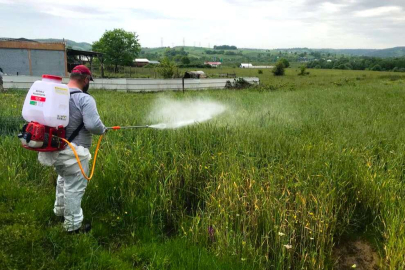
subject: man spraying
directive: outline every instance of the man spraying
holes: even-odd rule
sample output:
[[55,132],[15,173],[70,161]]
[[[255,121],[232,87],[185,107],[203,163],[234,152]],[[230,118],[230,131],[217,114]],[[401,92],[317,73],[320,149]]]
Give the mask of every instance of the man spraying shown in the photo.
[[[75,147],[85,173],[88,174],[89,168],[89,161],[91,157],[89,150],[92,140],[92,134],[99,135],[105,133],[106,129],[99,116],[94,98],[90,96],[87,92],[89,88],[90,81],[93,81],[91,72],[85,65],[79,65],[74,68],[71,73],[68,85],[70,93],[69,114],[69,123],[66,127],[66,137]],[[82,226],[83,218],[83,212],[81,206],[81,201],[87,186],[87,182],[82,173],[72,150],[68,148],[58,153],[54,160],[53,164],[58,175],[56,191],[56,198],[54,206],[54,212],[57,216],[64,217],[64,228],[70,233],[88,232],[91,228],[90,223]],[[39,159],[41,162],[41,153]]]

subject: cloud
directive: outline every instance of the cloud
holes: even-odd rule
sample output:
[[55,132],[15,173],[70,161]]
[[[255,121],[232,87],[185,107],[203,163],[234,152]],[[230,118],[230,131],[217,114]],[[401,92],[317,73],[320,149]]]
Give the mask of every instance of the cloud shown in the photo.
[[403,9],[401,7],[397,6],[382,6],[376,8],[368,9],[360,11],[356,11],[355,14],[356,16],[361,17],[372,17],[387,16],[391,16],[396,13],[396,14],[400,14],[405,15],[405,14],[402,13]]
[[0,0],[0,16],[2,20],[0,30],[1,36],[36,38],[66,38],[74,40],[91,42],[99,39],[106,29],[121,28],[138,33],[143,46],[154,47],[159,46],[162,37],[165,45],[181,45],[184,37],[187,45],[200,44],[204,46],[220,44],[236,45],[240,47],[273,48],[288,47],[379,48],[405,45],[403,30],[405,26],[405,0],[287,0],[283,1],[267,0],[207,0],[203,2],[194,3],[184,0],[165,1],[161,0],[135,1],[117,0],[112,1],[94,0],[73,0],[62,2],[51,0]]

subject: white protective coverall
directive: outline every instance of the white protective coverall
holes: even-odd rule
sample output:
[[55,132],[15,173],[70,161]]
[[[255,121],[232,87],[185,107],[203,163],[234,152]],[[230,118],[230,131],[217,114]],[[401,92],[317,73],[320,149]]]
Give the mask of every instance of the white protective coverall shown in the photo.
[[[72,149],[68,147],[64,150],[59,152],[49,153],[39,153],[38,158],[41,164],[55,167],[55,169],[58,174],[56,190],[56,199],[54,205],[54,213],[58,216],[65,217],[64,228],[68,231],[73,231],[80,228],[83,220],[83,212],[81,206],[81,201],[87,186],[87,181],[83,176]],[[78,146],[72,143],[76,150],[86,175],[89,175],[89,163],[91,156],[88,149],[82,146]]]

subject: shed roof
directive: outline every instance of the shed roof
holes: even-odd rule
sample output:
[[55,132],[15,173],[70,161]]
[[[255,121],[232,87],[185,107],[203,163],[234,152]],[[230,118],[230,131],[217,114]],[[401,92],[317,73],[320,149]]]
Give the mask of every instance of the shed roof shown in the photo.
[[102,56],[103,54],[99,52],[87,51],[78,50],[67,48],[67,54],[70,55],[75,55],[92,56]]
[[150,61],[147,59],[135,59],[135,62],[145,62],[149,63]]

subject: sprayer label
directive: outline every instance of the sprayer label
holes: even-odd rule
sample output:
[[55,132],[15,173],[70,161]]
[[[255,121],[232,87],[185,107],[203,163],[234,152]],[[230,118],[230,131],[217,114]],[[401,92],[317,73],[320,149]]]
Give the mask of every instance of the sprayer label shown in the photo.
[[31,97],[31,101],[45,102],[46,100],[46,98],[45,97],[41,97],[32,95]]
[[66,115],[57,115],[57,120],[59,120],[66,121],[67,117]]
[[55,87],[55,93],[64,95],[68,95],[68,89],[59,87]]

